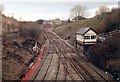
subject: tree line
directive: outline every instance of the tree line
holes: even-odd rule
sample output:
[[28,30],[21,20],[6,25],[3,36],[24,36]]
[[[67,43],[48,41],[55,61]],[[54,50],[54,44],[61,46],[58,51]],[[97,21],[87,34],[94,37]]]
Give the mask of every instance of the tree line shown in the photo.
[[[70,18],[72,19],[76,17],[81,17],[85,16],[86,10],[86,6],[84,5],[75,5],[70,11]],[[97,9],[99,10],[96,10],[96,15],[102,15],[108,12],[110,12],[110,11],[109,7],[105,6],[101,6]]]

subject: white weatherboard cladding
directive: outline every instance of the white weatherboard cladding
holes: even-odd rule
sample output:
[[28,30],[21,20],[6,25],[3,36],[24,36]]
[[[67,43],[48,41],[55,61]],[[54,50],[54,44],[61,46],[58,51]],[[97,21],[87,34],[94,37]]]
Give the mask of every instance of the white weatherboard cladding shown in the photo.
[[84,36],[96,35],[96,34],[93,30],[89,30],[87,33],[86,32]]
[[83,35],[77,35],[79,34],[76,35],[77,41],[79,41],[83,42]]
[[87,33],[86,32],[84,36],[96,36],[96,38],[94,39],[84,39],[84,42],[96,42],[97,40],[97,36],[95,35],[97,35],[93,30],[89,30]]
[[[84,34],[84,36],[83,35],[81,35],[77,34],[76,37],[77,41],[84,42],[97,42],[97,38],[97,34],[92,30],[90,30]],[[85,36],[96,36],[96,38],[94,39],[84,39],[84,37]]]
[[84,42],[97,42],[97,40],[95,39],[85,39]]

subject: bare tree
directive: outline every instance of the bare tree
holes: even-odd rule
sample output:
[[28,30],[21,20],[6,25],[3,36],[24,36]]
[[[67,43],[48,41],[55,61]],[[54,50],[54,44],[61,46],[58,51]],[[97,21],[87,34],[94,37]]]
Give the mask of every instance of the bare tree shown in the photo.
[[84,6],[80,5],[77,5],[73,7],[70,12],[70,17],[73,18],[81,16],[84,16],[86,7],[83,5]]
[[96,15],[101,15],[106,13],[109,12],[109,8],[105,6],[100,6],[98,10],[96,11]]
[[4,10],[4,5],[0,4],[0,12],[1,14]]
[[19,19],[19,21],[22,21],[22,16],[20,16]]

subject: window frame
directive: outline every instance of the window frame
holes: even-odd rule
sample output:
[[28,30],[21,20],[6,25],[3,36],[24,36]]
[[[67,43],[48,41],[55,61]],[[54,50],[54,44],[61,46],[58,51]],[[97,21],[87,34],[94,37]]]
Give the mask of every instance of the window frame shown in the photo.
[[84,39],[89,40],[91,39],[91,36],[84,36]]
[[[94,39],[96,39],[96,37],[97,36],[93,35],[91,37],[92,41]],[[94,37],[94,38],[93,39],[93,37]]]
[[83,37],[85,38],[83,39],[87,40],[91,40],[96,39],[96,36],[94,35],[87,36],[89,35]]

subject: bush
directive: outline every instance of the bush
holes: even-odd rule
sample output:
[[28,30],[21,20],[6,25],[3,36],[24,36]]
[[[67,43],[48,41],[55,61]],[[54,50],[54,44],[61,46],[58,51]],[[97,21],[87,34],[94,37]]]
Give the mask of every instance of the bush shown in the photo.
[[36,21],[38,23],[36,24],[41,24],[45,21],[41,19]]
[[25,38],[27,38],[38,39],[40,34],[40,32],[39,28],[35,28],[34,26],[34,28],[30,27],[31,28],[20,27],[19,31],[21,36]]
[[120,29],[120,21],[119,23],[120,19],[120,12],[119,14],[120,8],[113,8],[111,12],[110,13],[106,13],[106,14],[103,20],[103,23],[98,26],[98,28],[94,29],[99,33],[108,32],[118,29]]
[[120,57],[119,55],[120,51],[119,48],[120,50],[120,46],[119,42],[120,38],[119,39],[120,34],[116,34],[116,35],[111,36],[113,37],[108,37],[106,41],[102,43],[98,43],[91,47],[88,52],[87,56],[90,62],[91,62],[98,67],[105,70],[109,72],[115,76],[117,78],[119,74],[120,73],[115,71],[119,71],[119,63],[118,65]]

